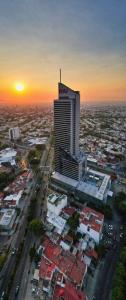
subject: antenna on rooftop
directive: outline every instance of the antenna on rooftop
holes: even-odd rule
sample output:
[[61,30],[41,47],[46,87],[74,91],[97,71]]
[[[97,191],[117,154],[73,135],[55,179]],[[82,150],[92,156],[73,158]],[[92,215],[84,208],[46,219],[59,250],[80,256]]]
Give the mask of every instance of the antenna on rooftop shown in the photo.
[[61,82],[61,68],[60,70],[60,84]]

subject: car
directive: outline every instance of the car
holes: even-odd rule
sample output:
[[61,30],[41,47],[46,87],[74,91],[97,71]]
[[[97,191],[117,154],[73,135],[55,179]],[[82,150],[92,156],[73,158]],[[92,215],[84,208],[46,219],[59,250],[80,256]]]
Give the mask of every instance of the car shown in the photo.
[[19,292],[19,285],[17,285],[15,291],[15,296],[17,296]]
[[16,248],[13,248],[11,252],[11,253],[13,256],[16,252]]
[[5,292],[3,290],[0,300],[4,300],[5,294]]

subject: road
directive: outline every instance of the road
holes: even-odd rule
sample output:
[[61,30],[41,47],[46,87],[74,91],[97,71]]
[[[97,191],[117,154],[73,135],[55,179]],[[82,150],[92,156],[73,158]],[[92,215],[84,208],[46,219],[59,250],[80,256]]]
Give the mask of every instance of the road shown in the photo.
[[[28,271],[30,267],[29,252],[30,248],[32,247],[34,243],[37,244],[39,239],[34,236],[28,231],[24,244],[24,246],[20,261],[19,265],[16,272],[12,287],[10,292],[9,297],[10,300],[15,299],[15,294],[16,286],[20,286],[19,294],[16,297],[16,299],[24,299],[27,285],[27,281]],[[46,187],[46,183],[44,183],[41,187],[41,189],[38,194],[37,197],[38,201],[37,202],[36,208],[34,213],[34,217],[37,218],[41,217],[40,216],[42,203],[42,198],[44,195],[44,194]],[[42,165],[46,165],[50,162],[48,160],[50,149],[50,145],[48,145],[47,149],[44,151],[40,162],[40,166]]]
[[[23,214],[19,224],[13,240],[12,243],[12,247],[18,249],[21,241],[23,239],[25,232],[25,231],[27,224],[27,220],[26,215],[27,217],[27,211],[30,200],[35,191],[36,185],[36,179],[34,179],[34,181],[30,191],[30,194],[25,197],[25,202],[26,204],[23,210]],[[8,287],[8,283],[11,276],[13,272],[15,266],[16,260],[16,254],[12,255],[10,251],[7,260],[3,268],[1,273],[0,288],[0,296],[2,295],[3,291],[6,291]]]
[[106,255],[105,258],[104,262],[101,269],[100,270],[96,285],[95,292],[94,294],[96,298],[96,300],[108,300],[109,298],[112,287],[113,276],[115,271],[116,265],[117,261],[118,262],[120,250],[120,231],[121,219],[117,214],[113,207],[113,218],[112,222],[111,222],[114,228],[114,234],[116,238],[116,239],[113,244],[113,246]]
[[96,300],[105,300],[109,299],[110,292],[112,288],[112,281],[116,266],[116,264],[118,260],[119,256],[120,246],[118,242],[115,242],[116,247],[116,251],[115,252],[115,248],[111,249],[107,254],[103,265],[100,271],[97,281],[95,292],[94,294],[96,298]]

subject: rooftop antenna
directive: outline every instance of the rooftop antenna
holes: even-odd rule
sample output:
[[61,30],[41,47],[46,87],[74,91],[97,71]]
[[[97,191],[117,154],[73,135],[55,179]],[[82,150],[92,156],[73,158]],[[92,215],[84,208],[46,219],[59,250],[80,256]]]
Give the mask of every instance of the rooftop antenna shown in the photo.
[[61,82],[61,68],[60,70],[60,84]]

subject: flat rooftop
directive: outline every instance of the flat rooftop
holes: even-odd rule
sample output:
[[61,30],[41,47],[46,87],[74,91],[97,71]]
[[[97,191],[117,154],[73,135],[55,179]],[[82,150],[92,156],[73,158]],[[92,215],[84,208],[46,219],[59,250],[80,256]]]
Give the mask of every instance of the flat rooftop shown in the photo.
[[9,226],[9,224],[10,224],[13,217],[15,213],[15,210],[13,209],[2,209],[0,212],[0,225],[3,226]]
[[102,201],[103,201],[105,192],[106,192],[107,187],[110,180],[110,176],[106,174],[97,171],[91,170],[93,169],[88,169],[85,179],[79,182],[79,181],[69,178],[57,172],[56,172],[52,175],[52,179],[61,182],[70,186],[74,189],[81,192],[96,198]]
[[64,195],[59,195],[55,194],[51,194],[47,197],[49,198],[47,199],[49,203],[51,203],[53,205],[58,205],[58,203],[62,203],[60,202],[68,196]]

